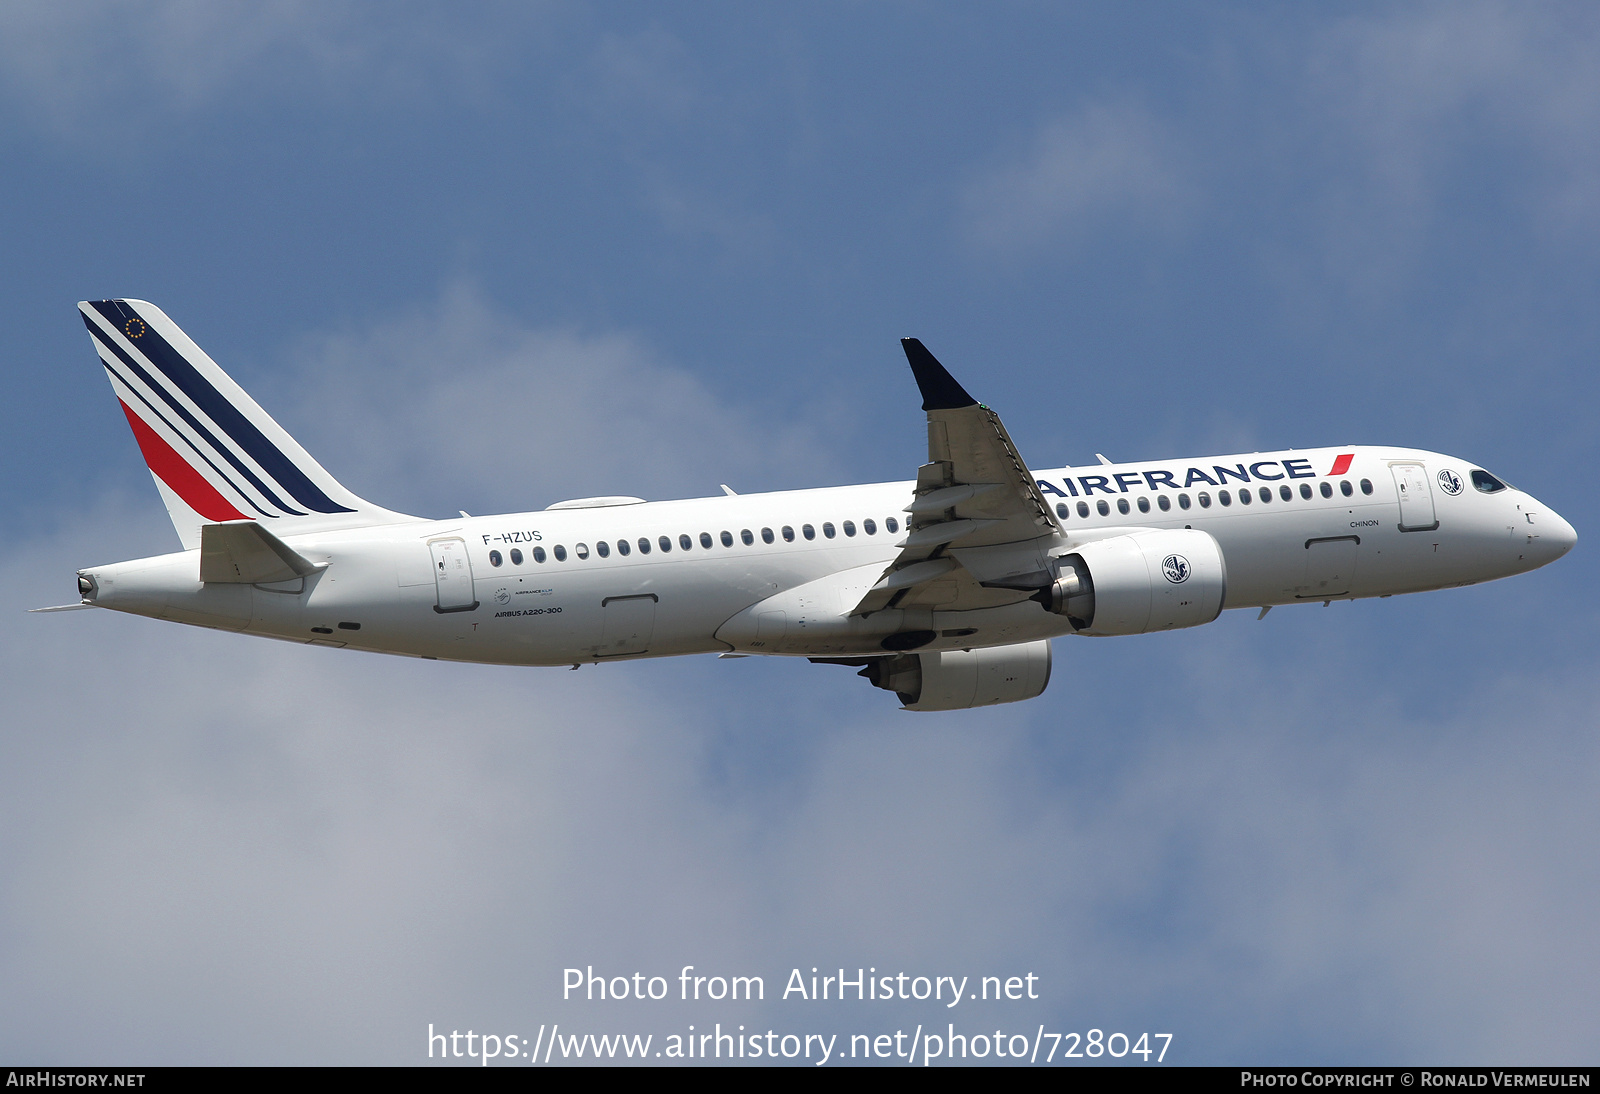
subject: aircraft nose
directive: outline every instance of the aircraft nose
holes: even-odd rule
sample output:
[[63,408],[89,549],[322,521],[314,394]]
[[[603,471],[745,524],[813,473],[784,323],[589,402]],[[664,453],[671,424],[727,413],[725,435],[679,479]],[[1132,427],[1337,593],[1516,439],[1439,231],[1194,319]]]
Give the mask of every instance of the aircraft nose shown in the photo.
[[1572,525],[1562,517],[1552,511],[1549,515],[1547,527],[1541,534],[1541,538],[1551,552],[1551,560],[1562,557],[1571,550],[1577,541],[1577,534]]

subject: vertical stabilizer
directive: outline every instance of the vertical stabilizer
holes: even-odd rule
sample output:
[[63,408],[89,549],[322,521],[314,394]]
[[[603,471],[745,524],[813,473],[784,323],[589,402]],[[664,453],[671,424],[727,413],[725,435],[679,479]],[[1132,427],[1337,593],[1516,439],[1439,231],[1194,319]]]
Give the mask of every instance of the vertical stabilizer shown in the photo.
[[202,350],[156,306],[139,300],[107,300],[79,303],[84,322],[186,550],[200,547],[200,525],[237,520],[256,520],[279,535],[397,522],[414,519],[373,505],[344,488]]

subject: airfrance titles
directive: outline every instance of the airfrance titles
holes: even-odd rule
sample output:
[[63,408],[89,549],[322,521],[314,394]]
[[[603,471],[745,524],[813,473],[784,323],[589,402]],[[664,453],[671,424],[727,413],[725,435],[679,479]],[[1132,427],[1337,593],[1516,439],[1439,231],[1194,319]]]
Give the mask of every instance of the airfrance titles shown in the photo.
[[[1320,478],[1307,459],[1260,460],[1249,464],[1242,462],[1231,465],[1192,466],[1098,475],[1067,476],[1055,482],[1044,479],[1035,480],[1042,492],[1063,497],[1088,497],[1098,492],[1111,495],[1141,488],[1152,491],[1190,489],[1198,485],[1221,486],[1230,481],[1245,483],[1258,480],[1271,481]],[[1348,470],[1349,462],[1344,460],[1342,469],[1338,463],[1328,477],[1336,477]]]

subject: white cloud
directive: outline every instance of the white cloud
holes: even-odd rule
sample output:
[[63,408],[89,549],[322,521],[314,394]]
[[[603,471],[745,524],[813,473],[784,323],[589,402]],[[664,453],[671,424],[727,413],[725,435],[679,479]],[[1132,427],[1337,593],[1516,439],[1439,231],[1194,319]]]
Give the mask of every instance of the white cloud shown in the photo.
[[1390,202],[1428,223],[1434,199],[1470,176],[1494,186],[1509,186],[1532,221],[1551,231],[1597,226],[1600,214],[1591,180],[1600,164],[1600,17],[1588,6],[1512,5],[1486,2],[1442,3],[1393,9],[1339,21],[1318,36],[1308,58],[1314,107],[1327,112],[1339,140],[1353,140],[1377,199]]
[[729,166],[720,155],[728,141],[739,145],[749,140],[748,128],[764,124],[752,115],[761,96],[731,96],[709,90],[700,59],[680,38],[655,22],[633,33],[602,33],[573,98],[585,104],[596,126],[612,135],[613,151],[636,177],[641,204],[669,234],[708,241],[732,262],[759,262],[772,256],[778,232],[770,216],[748,209],[729,186]]
[[1421,170],[1451,170],[1450,151],[1483,138],[1498,139],[1537,155],[1559,170],[1572,170],[1592,161],[1600,146],[1595,120],[1600,111],[1600,20],[1587,6],[1533,6],[1486,3],[1442,3],[1393,11],[1380,18],[1357,18],[1336,24],[1314,50],[1311,64],[1334,111],[1358,130],[1374,150],[1374,170],[1397,187],[1416,186]]
[[[1600,783],[1595,683],[1579,676],[1504,680],[1459,699],[1463,714],[1407,715],[1403,695],[1339,688],[1355,667],[1334,642],[1299,653],[1318,668],[1278,677],[1246,626],[1103,645],[1063,642],[1053,691],[1035,704],[919,719],[840,669],[694,659],[569,671],[459,666],[296,647],[94,612],[27,618],[18,609],[44,601],[129,518],[121,508],[97,507],[52,535],[7,545],[15,573],[0,607],[9,722],[0,743],[0,1050],[34,1060],[415,1062],[426,1023],[533,1032],[540,1022],[664,1033],[693,1021],[877,1031],[910,1019],[984,1025],[1141,1023],[1176,1032],[1179,1061],[1256,1059],[1263,1044],[1325,1045],[1347,1058],[1585,1060],[1597,990],[1600,838],[1588,820]],[[608,1008],[559,1002],[560,969],[590,963],[605,971],[737,970],[765,975],[771,1001],[790,967],[874,965],[892,971],[1041,975],[1042,1003],[940,1012],[912,1007]],[[1130,708],[1126,685],[1153,664],[1174,675],[1172,690]],[[145,541],[164,523],[152,498],[133,535]]]
[[692,121],[696,109],[707,105],[693,59],[681,40],[656,23],[632,34],[603,34],[595,50],[595,76],[601,104],[612,121],[628,130],[633,139],[648,140],[650,131],[659,131],[664,124],[677,126]]
[[[734,405],[683,368],[662,361],[637,338],[625,334],[533,329],[491,309],[474,290],[457,286],[432,303],[380,320],[371,329],[304,341],[292,355],[291,373],[276,383],[275,399],[293,399],[302,440],[339,479],[378,503],[442,516],[456,510],[525,511],[571,497],[631,493],[651,499],[714,495],[725,481],[741,492],[823,484],[844,474],[836,454],[842,437]],[[843,431],[851,422],[846,414],[831,427]],[[797,418],[820,407],[792,409]]]
[[263,0],[257,3],[210,3],[199,0],[127,0],[111,4],[70,0],[30,1],[0,5],[0,83],[22,102],[27,117],[57,137],[96,142],[142,140],[163,124],[244,92],[265,92],[273,98],[348,96],[364,102],[387,102],[416,91],[424,82],[435,96],[442,86],[464,91],[476,87],[482,70],[497,56],[502,36],[475,28],[473,21],[409,6],[385,12],[340,0]]
[[1130,104],[1091,103],[1042,127],[1027,150],[1013,162],[988,173],[968,187],[965,197],[965,228],[974,241],[986,247],[1009,250],[1038,248],[1103,228],[1107,223],[1130,222],[1139,225],[1170,225],[1191,196],[1182,165],[1184,156],[1169,128],[1148,111]]

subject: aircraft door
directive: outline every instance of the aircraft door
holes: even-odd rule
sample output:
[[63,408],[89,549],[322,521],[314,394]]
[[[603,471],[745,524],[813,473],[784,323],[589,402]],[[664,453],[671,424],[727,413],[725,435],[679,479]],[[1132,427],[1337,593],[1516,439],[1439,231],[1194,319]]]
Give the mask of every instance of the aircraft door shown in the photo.
[[437,592],[436,612],[443,613],[471,611],[479,606],[475,596],[472,572],[465,542],[459,538],[434,540],[429,543]]
[[1399,497],[1400,513],[1400,531],[1431,530],[1439,526],[1435,511],[1430,486],[1424,465],[1417,463],[1398,463],[1390,465]]
[[658,596],[651,594],[609,597],[602,601],[604,621],[600,648],[597,652],[598,656],[612,656],[647,652],[652,635]]

